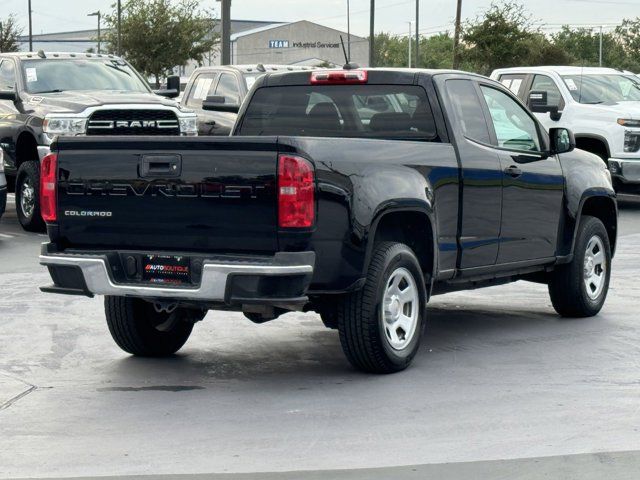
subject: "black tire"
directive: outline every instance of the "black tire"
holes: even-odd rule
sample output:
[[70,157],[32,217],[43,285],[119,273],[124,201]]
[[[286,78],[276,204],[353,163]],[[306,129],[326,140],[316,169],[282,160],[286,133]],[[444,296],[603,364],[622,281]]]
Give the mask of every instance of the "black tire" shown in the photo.
[[[574,257],[571,263],[557,267],[550,275],[548,289],[553,306],[557,313],[564,317],[590,317],[598,314],[604,304],[608,292],[611,270],[611,249],[607,232],[602,222],[598,218],[584,215],[581,219],[578,229],[574,250]],[[605,267],[601,272],[603,285],[601,291],[596,295],[596,290],[589,294],[585,280],[585,259],[589,242],[595,237],[599,238],[604,250]]]
[[[17,217],[24,230],[35,232],[41,232],[45,231],[45,223],[41,217],[40,208],[40,171],[38,161],[28,161],[21,164],[18,170],[17,175],[15,191],[15,198]],[[32,201],[26,202],[34,205],[32,210],[28,210],[23,207],[23,193],[25,188],[31,190],[33,196]]]
[[[337,304],[337,315],[339,335],[343,350],[350,363],[357,368],[366,372],[387,374],[403,370],[409,366],[419,348],[420,340],[425,323],[425,314],[427,297],[423,274],[418,261],[412,250],[404,244],[392,242],[381,242],[375,245],[368,271],[365,286],[360,290],[343,296]],[[405,347],[399,350],[391,345],[382,312],[382,302],[392,276],[400,267],[409,272],[413,278],[417,292],[417,324]]]
[[[170,314],[165,312],[160,313],[155,310],[154,305],[141,299],[113,296],[105,296],[105,311],[108,327],[112,337],[118,346],[124,351],[137,356],[154,357],[171,355],[176,352],[185,344],[193,329],[193,321],[187,321],[188,314],[185,310],[177,309]],[[160,330],[155,327],[169,324],[168,329]],[[170,322],[170,315],[176,316]]]

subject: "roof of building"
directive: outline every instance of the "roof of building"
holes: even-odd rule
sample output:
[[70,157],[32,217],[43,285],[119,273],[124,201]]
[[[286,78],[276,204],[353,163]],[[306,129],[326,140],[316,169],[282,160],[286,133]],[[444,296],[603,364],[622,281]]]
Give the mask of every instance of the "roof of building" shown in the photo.
[[[232,35],[231,36],[231,41],[235,41],[239,38],[250,35],[273,29],[305,23],[314,25],[328,30],[332,30],[338,33],[347,33],[342,31],[313,22],[306,20],[298,20],[300,21],[290,22],[275,23],[267,25],[248,30],[244,30]],[[364,38],[351,34],[351,38],[355,38],[357,39],[364,40]]]

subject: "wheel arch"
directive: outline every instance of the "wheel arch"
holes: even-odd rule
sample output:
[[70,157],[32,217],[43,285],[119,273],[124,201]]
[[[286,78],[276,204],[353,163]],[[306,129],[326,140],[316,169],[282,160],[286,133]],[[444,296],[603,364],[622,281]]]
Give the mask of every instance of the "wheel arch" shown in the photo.
[[608,142],[606,138],[600,135],[594,134],[575,134],[576,143],[576,147],[583,150],[588,151],[591,153],[597,154],[592,147],[592,150],[588,147],[599,146],[604,148],[599,150],[606,154],[607,159],[603,159],[606,161],[611,157],[611,151]]
[[38,144],[35,137],[29,131],[23,131],[18,136],[16,142],[16,172],[22,163],[29,161],[39,161],[38,148]]
[[611,249],[612,257],[614,256],[617,242],[618,225],[618,211],[616,202],[614,198],[607,194],[586,194],[581,200],[579,210],[571,229],[572,233],[569,253],[573,256],[579,227],[581,219],[585,215],[596,217],[603,223],[607,232]]
[[420,263],[425,279],[429,293],[437,272],[437,244],[432,211],[427,205],[415,205],[414,206],[394,207],[385,208],[376,215],[373,220],[367,244],[364,266],[364,272],[366,272],[371,261],[374,245],[381,241],[397,241],[405,244],[413,250]]

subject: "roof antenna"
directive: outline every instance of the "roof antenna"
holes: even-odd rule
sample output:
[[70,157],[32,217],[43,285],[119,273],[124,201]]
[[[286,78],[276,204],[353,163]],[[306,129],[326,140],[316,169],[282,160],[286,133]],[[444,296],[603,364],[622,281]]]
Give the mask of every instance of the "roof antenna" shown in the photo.
[[40,49],[37,53],[38,57],[43,58],[43,59],[46,58],[46,54],[45,54],[44,50]]
[[360,67],[356,64],[350,62],[350,59],[347,53],[342,35],[340,35],[340,39],[344,56],[345,58],[346,63],[343,67],[344,70],[347,70],[356,69]]

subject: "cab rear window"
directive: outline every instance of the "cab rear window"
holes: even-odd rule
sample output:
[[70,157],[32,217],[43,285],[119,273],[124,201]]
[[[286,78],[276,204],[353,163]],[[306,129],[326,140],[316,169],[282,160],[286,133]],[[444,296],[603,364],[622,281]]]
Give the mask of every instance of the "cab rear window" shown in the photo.
[[340,137],[434,141],[438,141],[434,119],[424,88],[417,86],[395,85],[309,85],[260,88],[251,99],[236,135],[265,136],[269,135],[290,136]]

